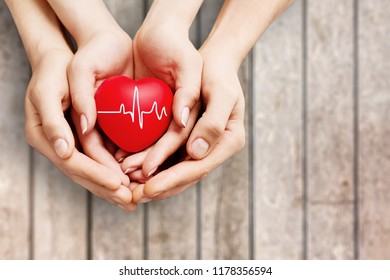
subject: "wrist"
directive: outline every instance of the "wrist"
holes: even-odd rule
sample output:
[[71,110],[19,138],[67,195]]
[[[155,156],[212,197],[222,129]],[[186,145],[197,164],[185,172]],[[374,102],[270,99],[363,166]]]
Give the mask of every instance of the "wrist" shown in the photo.
[[124,32],[117,23],[105,6],[103,1],[89,0],[78,1],[74,0],[61,1],[57,0],[47,0],[54,11],[63,24],[75,40],[78,46],[82,46],[98,33],[105,32],[110,32],[116,34]]
[[204,0],[179,1],[175,0],[154,0],[152,5],[146,17],[144,22],[151,25],[166,23],[175,24],[172,26],[179,27],[183,27],[188,31],[200,7]]
[[243,59],[239,52],[230,46],[228,46],[222,42],[223,43],[213,40],[206,40],[199,50],[205,64],[211,63],[222,66],[226,69],[232,69],[237,73]]
[[35,71],[41,64],[44,60],[48,59],[52,60],[51,58],[54,56],[60,56],[64,58],[70,62],[73,56],[73,54],[70,48],[66,48],[63,46],[52,46],[49,48],[45,48],[45,52],[34,52],[33,58],[32,56],[30,60],[30,61],[32,72],[36,72]]

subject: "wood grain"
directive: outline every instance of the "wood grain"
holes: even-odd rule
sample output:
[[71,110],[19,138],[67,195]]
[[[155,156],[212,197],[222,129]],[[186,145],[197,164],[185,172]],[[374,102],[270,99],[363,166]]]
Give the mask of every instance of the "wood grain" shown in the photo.
[[307,141],[307,175],[308,193],[307,197],[308,213],[308,247],[307,258],[312,259],[352,259],[354,255],[354,244],[353,231],[354,219],[353,162],[354,142],[353,135],[353,79],[353,0],[318,1],[308,1],[307,18]]
[[15,26],[3,0],[0,4],[0,120],[0,233],[0,259],[26,259],[30,258],[30,217],[29,209],[30,205],[29,197],[30,193],[29,181],[30,171],[29,173],[30,154],[28,146],[25,142],[24,131],[24,97],[30,73],[26,56]]
[[33,159],[33,168],[34,172],[33,177],[33,221],[33,259],[86,259],[88,252],[88,233],[87,223],[88,219],[87,202],[87,192],[80,186],[73,183],[63,174],[49,161],[44,157],[36,152],[34,152]]
[[[127,213],[94,196],[92,200],[91,219],[91,258],[96,259],[143,259],[145,254],[144,249],[144,210],[142,204],[135,212]],[[119,23],[124,30],[133,36],[138,29],[142,22],[144,11],[144,1],[140,0],[133,1],[111,0],[105,0],[106,4],[113,16]]]
[[[249,259],[249,242],[248,238],[249,220],[249,211],[248,200],[249,184],[248,179],[249,175],[248,158],[249,151],[247,146],[242,151],[234,156],[209,174],[209,176],[201,181],[201,259]],[[223,1],[208,1],[203,4],[200,15],[201,21],[201,37],[202,41],[207,37],[215,21]],[[245,60],[239,72],[239,77],[248,103],[248,92],[250,80],[249,73],[249,61]],[[248,113],[246,116],[246,129],[248,133]]]
[[302,159],[303,151],[302,94],[302,1],[294,1],[287,11],[272,24],[255,46],[254,87],[256,102],[256,110],[253,117],[256,131],[255,146],[255,177],[256,181],[255,200],[255,259],[300,259],[303,255],[303,200]]
[[359,31],[358,35],[359,81],[359,191],[359,196],[360,258],[365,259],[390,259],[390,222],[388,218],[390,214],[390,194],[389,190],[390,182],[390,83],[389,75],[390,71],[390,40],[388,40],[390,32],[390,2],[385,0],[370,1],[364,0],[359,2],[358,21]]
[[[194,185],[181,194],[163,201],[154,202],[147,205],[148,207],[147,244],[148,250],[147,259],[196,259],[197,255],[197,210],[196,203],[197,199],[196,188]],[[198,39],[197,26],[195,22],[191,27],[189,36],[195,45]],[[152,1],[148,1],[150,6]]]

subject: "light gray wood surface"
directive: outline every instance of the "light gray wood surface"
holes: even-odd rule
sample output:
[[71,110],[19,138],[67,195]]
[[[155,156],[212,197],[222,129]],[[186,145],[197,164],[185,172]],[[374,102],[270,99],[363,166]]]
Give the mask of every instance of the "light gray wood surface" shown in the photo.
[[87,192],[81,187],[73,183],[69,180],[44,157],[34,151],[32,164],[33,164],[33,212],[33,226],[32,235],[33,253],[32,257],[35,259],[86,259],[88,254],[88,235],[87,237],[88,228]]
[[[201,206],[201,258],[206,259],[249,259],[248,227],[249,219],[248,208],[249,189],[248,176],[248,149],[246,148],[213,172],[206,178],[202,180],[200,184],[201,192],[200,202]],[[206,1],[202,7],[200,16],[201,18],[201,40],[203,41],[209,33],[214,23],[223,1]],[[240,70],[239,76],[244,91],[248,96],[248,85],[249,81],[248,60],[246,60]]]
[[[113,206],[98,198],[92,198],[91,208],[90,211],[92,216],[90,221],[91,231],[90,257],[94,259],[143,259],[145,255],[144,248],[144,208],[141,204],[136,211],[130,214],[123,211]],[[144,15],[144,1],[140,0],[133,1],[115,0],[105,0],[107,7],[123,29],[133,38],[135,34],[142,22]]]
[[0,118],[0,259],[29,259],[31,254],[30,237],[30,228],[31,224],[30,215],[30,151],[25,143],[24,130],[24,96],[28,81],[30,72],[26,56],[15,26],[5,4],[1,1],[0,6]]
[[353,116],[354,112],[353,87],[353,0],[328,0],[326,1],[309,1],[307,8],[307,86],[306,100],[307,108],[307,202],[307,228],[308,232],[307,257],[311,259],[352,259],[354,255],[354,235],[353,231],[354,211],[354,186],[353,171],[354,135]]
[[390,71],[390,41],[388,37],[390,33],[390,2],[385,0],[371,1],[359,1],[358,28],[359,90],[359,186],[359,247],[360,259],[390,259],[390,222],[388,218],[390,214],[390,194],[389,190],[390,180],[390,83],[389,75]]
[[[390,213],[390,153],[390,80],[387,75],[390,71],[390,2],[386,0],[296,0],[288,10],[277,19],[263,35],[241,67],[239,75],[246,98],[246,147],[195,186],[168,200],[140,205],[135,212],[127,213],[89,194],[63,176],[47,159],[30,149],[24,139],[24,96],[31,73],[19,36],[4,1],[0,4],[0,259],[249,259],[386,259],[390,258],[390,223],[387,218]],[[144,18],[151,0],[105,0],[107,6],[122,28],[133,37]],[[223,0],[206,0],[189,33],[194,46],[199,47],[211,29]]]
[[254,79],[255,111],[253,116],[256,132],[254,141],[255,153],[255,201],[254,205],[255,221],[255,258],[262,259],[299,259],[303,257],[303,203],[303,190],[302,157],[303,153],[302,92],[302,19],[303,15],[302,6],[302,1],[296,1],[266,32],[256,45],[254,51],[255,60]]
[[[196,259],[197,257],[197,207],[197,199],[196,186],[192,186],[178,196],[170,198],[166,200],[147,204],[147,231],[146,236],[147,250],[147,259]],[[195,45],[198,40],[198,31],[196,22],[192,27],[189,35]],[[153,2],[149,1],[148,6]]]

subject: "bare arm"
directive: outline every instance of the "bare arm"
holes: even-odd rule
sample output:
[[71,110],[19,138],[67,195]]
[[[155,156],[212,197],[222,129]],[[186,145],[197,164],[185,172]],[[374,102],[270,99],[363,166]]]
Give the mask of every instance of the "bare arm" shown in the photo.
[[42,0],[31,0],[27,1],[13,0],[7,0],[5,1],[9,8],[20,35],[33,70],[44,54],[53,49],[68,51],[70,51],[60,27],[60,23],[48,4]]
[[20,34],[32,67],[32,77],[28,86],[25,100],[26,122],[26,136],[28,143],[54,163],[57,167],[71,179],[93,193],[107,200],[128,210],[134,209],[136,205],[130,204],[132,198],[130,190],[122,184],[121,179],[115,172],[81,153],[74,148],[74,136],[66,119],[63,112],[70,107],[70,99],[67,72],[68,65],[73,58],[73,54],[66,41],[56,15],[45,0],[7,0],[6,2],[11,12]]
[[58,17],[67,29],[72,34],[78,45],[85,44],[91,37],[97,33],[105,30],[111,32],[116,31],[121,34],[121,29],[109,12],[102,0],[65,0],[67,1],[59,0],[46,0],[50,5]]
[[237,0],[226,0],[210,33],[202,48],[203,52],[213,52],[213,56],[217,54],[229,60],[232,64],[237,69],[260,36],[275,19],[293,0],[247,0],[243,1]]

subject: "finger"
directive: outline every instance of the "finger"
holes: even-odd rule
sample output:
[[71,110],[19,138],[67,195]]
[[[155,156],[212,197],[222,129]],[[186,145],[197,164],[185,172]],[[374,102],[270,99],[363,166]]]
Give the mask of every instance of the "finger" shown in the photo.
[[146,182],[148,178],[145,176],[144,175],[141,169],[137,169],[139,170],[135,170],[135,171],[128,174],[131,181],[135,181],[140,183],[144,183]]
[[190,57],[185,58],[177,71],[175,81],[175,92],[172,110],[174,119],[177,124],[181,127],[186,127],[189,120],[190,112],[197,102],[199,101],[202,69],[202,60],[200,55],[194,50],[196,54]]
[[[32,106],[34,106],[39,116],[42,127],[47,138],[58,156],[63,159],[69,158],[73,151],[75,146],[73,135],[70,127],[64,116],[61,99],[61,94],[55,90],[50,90],[50,88],[38,89],[37,88],[33,90],[29,90],[26,99],[28,99]],[[49,91],[49,94],[44,94],[44,91]],[[66,96],[65,92],[62,96]]]
[[152,148],[149,148],[145,150],[134,154],[129,156],[122,161],[121,167],[124,173],[127,174],[128,174],[135,171],[136,170],[141,168],[144,161],[147,156],[147,155],[151,149]]
[[117,151],[114,156],[118,163],[122,163],[126,157],[127,157],[131,154],[121,149],[120,149],[118,150]]
[[237,102],[237,98],[228,96],[228,92],[221,89],[217,89],[212,92],[205,92],[206,100],[205,98],[206,109],[201,118],[197,122],[191,134],[187,143],[187,151],[190,156],[195,159],[201,159],[207,156],[220,139],[225,130],[227,124],[230,116]]
[[68,73],[69,83],[72,100],[72,104],[74,109],[80,117],[79,122],[81,129],[82,134],[87,134],[85,133],[90,132],[95,125],[96,119],[96,107],[94,98],[95,92],[95,78],[92,71],[87,67],[88,63],[77,58],[77,53],[68,67]]
[[106,148],[105,148],[103,140],[101,136],[97,130],[93,129],[90,133],[86,135],[81,133],[81,128],[79,124],[78,126],[77,120],[78,118],[75,112],[72,109],[72,118],[74,121],[77,133],[78,133],[79,139],[83,148],[84,153],[92,159],[103,165],[107,166],[117,174],[121,179],[121,183],[126,186],[128,186],[130,182],[128,177],[123,173],[119,164]]
[[105,135],[101,135],[102,138],[104,143],[104,146],[109,153],[115,158],[115,155],[118,150],[118,146],[117,146],[107,137]]
[[137,206],[137,204],[133,203],[129,203],[131,204],[124,204],[126,205],[121,204],[117,204],[115,205],[119,207],[126,212],[131,212],[136,210]]
[[191,131],[196,122],[197,118],[200,108],[200,101],[194,107],[188,121],[188,125],[184,129],[178,126],[175,121],[171,123],[167,131],[158,141],[151,149],[144,160],[142,167],[143,172],[146,177],[150,177],[165,160],[175,152],[186,142]]
[[39,121],[39,116],[33,109],[32,105],[27,100],[26,105],[26,135],[28,143],[32,146],[39,152],[45,156],[51,161],[63,172],[74,180],[75,176],[82,178],[84,183],[82,186],[90,190],[90,186],[103,186],[108,189],[115,190],[119,188],[121,184],[120,178],[115,173],[105,166],[101,165],[75,150],[69,158],[65,160],[60,159],[52,148],[41,127]]
[[133,198],[133,203],[146,203],[151,201],[153,199],[148,197],[144,194],[144,190],[145,184],[138,184],[134,189],[132,192]]
[[162,193],[157,196],[153,197],[153,201],[159,200],[163,200],[173,196],[175,196],[181,193],[190,187],[197,184],[200,181],[194,181],[182,186],[178,186],[172,189]]
[[238,151],[243,147],[245,139],[245,132],[241,121],[231,121],[227,130],[224,136],[209,155],[205,158],[201,160],[185,160],[161,172],[147,181],[145,185],[144,194],[149,197],[153,197],[158,195],[163,192],[173,189],[175,187],[185,185],[204,178],[214,169],[227,159]]

